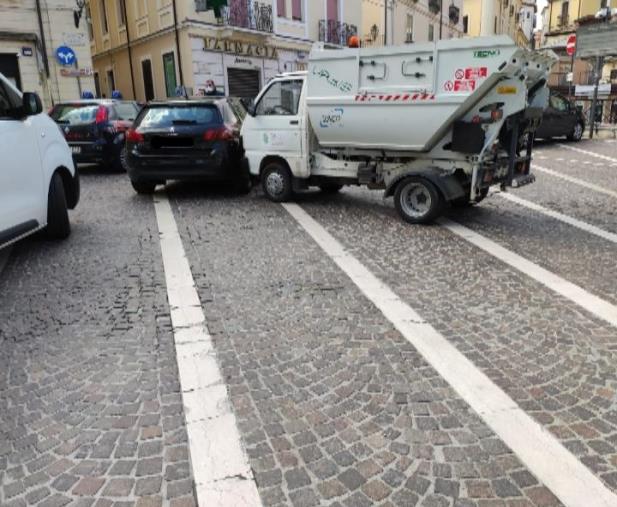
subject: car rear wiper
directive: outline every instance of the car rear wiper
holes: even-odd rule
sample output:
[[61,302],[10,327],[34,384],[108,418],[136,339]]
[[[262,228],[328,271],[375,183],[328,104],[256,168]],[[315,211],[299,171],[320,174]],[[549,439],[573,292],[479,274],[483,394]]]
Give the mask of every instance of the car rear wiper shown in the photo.
[[194,120],[173,120],[172,123],[174,125],[193,125],[198,123]]

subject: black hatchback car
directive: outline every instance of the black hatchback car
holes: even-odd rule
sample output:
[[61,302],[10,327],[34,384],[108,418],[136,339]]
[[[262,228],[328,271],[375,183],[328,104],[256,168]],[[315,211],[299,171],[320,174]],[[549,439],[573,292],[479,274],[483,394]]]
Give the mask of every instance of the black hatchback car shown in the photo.
[[575,141],[580,141],[583,135],[585,128],[585,118],[581,111],[577,108],[567,99],[561,95],[556,93],[551,93],[548,106],[543,113],[542,121],[535,134],[535,138],[540,138],[549,139],[555,137],[567,137],[568,140]]
[[122,170],[126,132],[131,126],[139,112],[140,108],[136,102],[105,99],[93,99],[59,103],[50,110],[49,115],[60,127],[71,149],[75,163],[95,163],[103,165],[115,170]]
[[132,185],[137,193],[153,193],[157,184],[165,184],[167,180],[199,180],[232,183],[237,191],[248,191],[250,187],[250,178],[239,135],[239,120],[226,99],[222,98],[182,100],[149,103],[139,114],[132,129],[127,133],[127,168]]

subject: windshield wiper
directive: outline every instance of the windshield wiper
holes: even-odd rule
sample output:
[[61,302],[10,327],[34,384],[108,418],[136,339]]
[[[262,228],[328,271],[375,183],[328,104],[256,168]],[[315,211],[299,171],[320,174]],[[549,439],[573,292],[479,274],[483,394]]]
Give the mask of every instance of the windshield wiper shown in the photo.
[[172,123],[174,125],[194,125],[198,123],[194,120],[173,120]]

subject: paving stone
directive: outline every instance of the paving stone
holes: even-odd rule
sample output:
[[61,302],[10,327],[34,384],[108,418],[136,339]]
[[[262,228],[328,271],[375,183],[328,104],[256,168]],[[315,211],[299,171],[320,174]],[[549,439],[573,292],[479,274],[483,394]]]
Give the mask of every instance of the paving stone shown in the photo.
[[307,473],[304,469],[293,469],[285,472],[285,479],[287,486],[290,490],[297,489],[309,485],[311,481]]
[[357,489],[364,484],[366,480],[359,472],[354,469],[348,469],[342,473],[338,476],[338,480],[344,485],[351,491],[353,491]]
[[79,496],[91,496],[97,493],[103,485],[105,481],[103,478],[89,477],[84,477],[75,486],[72,491],[73,494]]
[[128,497],[133,488],[134,482],[136,482],[132,479],[116,478],[111,478],[107,483],[102,491],[102,495],[108,497]]

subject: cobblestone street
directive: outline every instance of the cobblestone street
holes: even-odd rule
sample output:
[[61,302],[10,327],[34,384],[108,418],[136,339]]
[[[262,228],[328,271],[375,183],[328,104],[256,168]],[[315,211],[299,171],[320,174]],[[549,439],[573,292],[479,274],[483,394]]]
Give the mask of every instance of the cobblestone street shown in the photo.
[[[617,505],[617,141],[588,140],[577,143],[539,143],[533,154],[536,183],[503,195],[497,192],[475,207],[450,210],[446,218],[431,226],[412,226],[401,221],[383,192],[347,187],[334,197],[311,190],[294,198],[301,211],[267,201],[258,187],[241,197],[226,188],[173,183],[155,193],[155,202],[170,202],[171,216],[163,216],[150,197],[134,194],[127,177],[86,166],[81,172],[82,200],[71,216],[73,231],[68,241],[55,243],[35,236],[15,245],[0,272],[0,506],[195,507],[205,488],[215,492],[230,480],[240,488],[255,487],[262,506],[315,506],[532,507]],[[483,382],[470,391],[420,347],[398,321],[367,295],[368,277],[348,275],[363,268],[379,280],[374,292],[392,290],[391,303],[415,311],[401,320],[439,336],[468,364]],[[213,462],[214,443],[235,438],[250,470],[228,473],[228,463]],[[487,385],[509,400],[509,427],[498,424],[500,411]],[[569,483],[589,483],[589,503],[575,505]],[[548,445],[531,455],[519,420],[539,430],[528,438]],[[191,374],[207,376],[218,367],[220,381],[192,380]],[[208,341],[185,337],[198,323]],[[216,359],[212,370],[197,372],[204,357]],[[174,250],[168,230],[176,231],[183,251]],[[563,465],[573,472],[569,478],[550,473]],[[217,384],[223,388],[219,399],[204,393]],[[298,215],[305,212],[316,224],[312,230]],[[180,279],[186,261],[192,283]],[[184,310],[171,300],[192,300]],[[333,254],[339,244],[350,257]],[[219,465],[224,471],[204,478]],[[225,412],[225,424],[213,424]],[[549,458],[567,457],[567,465]]]

